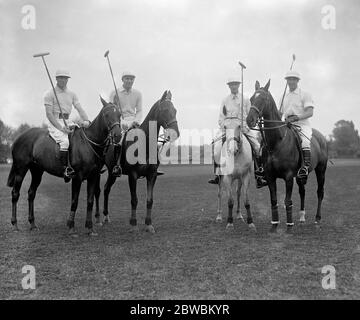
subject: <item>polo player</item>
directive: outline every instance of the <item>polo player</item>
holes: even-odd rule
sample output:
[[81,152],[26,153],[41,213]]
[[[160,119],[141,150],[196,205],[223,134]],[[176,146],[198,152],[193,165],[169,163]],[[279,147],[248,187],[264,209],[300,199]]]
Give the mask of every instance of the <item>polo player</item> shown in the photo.
[[60,146],[60,159],[64,169],[63,175],[65,182],[69,182],[71,178],[75,177],[75,172],[69,162],[68,147],[69,149],[69,139],[68,135],[72,131],[64,125],[63,117],[67,122],[68,126],[74,124],[69,122],[69,117],[72,111],[72,105],[77,110],[81,118],[83,127],[89,127],[90,122],[86,113],[82,107],[76,94],[67,88],[67,83],[70,76],[69,72],[65,70],[58,70],[56,73],[56,81],[55,92],[60,104],[61,112],[58,105],[53,88],[47,91],[44,96],[44,103],[46,111],[47,125],[50,135]]
[[[136,77],[134,73],[128,71],[124,71],[122,75],[122,81],[123,83],[122,88],[117,88],[117,95],[114,89],[110,95],[110,99],[119,109],[122,115],[121,126],[123,131],[127,131],[133,128],[140,126],[142,119],[143,114],[142,105],[142,95],[140,91],[133,88],[133,85]],[[121,176],[120,158],[117,163],[113,169],[112,174],[117,177]],[[158,175],[165,174],[158,170]],[[126,135],[122,134],[122,139]],[[121,139],[120,146],[122,142]]]
[[260,148],[260,144],[256,137],[256,133],[252,130],[250,130],[246,122],[246,118],[250,109],[251,105],[249,98],[243,95],[243,119],[241,119],[241,95],[239,95],[239,87],[241,82],[236,76],[228,79],[227,84],[230,90],[230,94],[223,99],[220,110],[218,122],[220,128],[216,136],[214,144],[214,168],[215,178],[209,180],[208,182],[212,184],[219,184],[220,166],[220,162],[222,146],[223,143],[221,137],[225,132],[225,128],[233,128],[235,123],[237,126],[242,124],[243,132],[242,132],[248,140],[251,146],[254,157],[255,175],[256,183],[258,188],[267,185],[267,183],[263,176],[264,171],[261,164]]
[[294,71],[288,71],[285,76],[285,78],[289,87],[289,91],[284,98],[283,104],[285,121],[293,123],[300,129],[301,146],[303,157],[303,163],[297,174],[297,177],[306,181],[311,163],[311,148],[310,143],[312,136],[312,128],[310,123],[310,119],[313,115],[314,103],[310,94],[302,90],[298,85],[300,78],[299,72]]

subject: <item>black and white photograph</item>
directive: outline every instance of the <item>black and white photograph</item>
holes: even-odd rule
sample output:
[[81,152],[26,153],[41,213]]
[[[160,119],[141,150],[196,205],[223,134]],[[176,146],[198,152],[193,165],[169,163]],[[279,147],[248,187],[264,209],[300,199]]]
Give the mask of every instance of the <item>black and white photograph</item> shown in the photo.
[[0,0],[0,300],[97,300],[128,301],[121,313],[133,320],[144,317],[165,318],[189,316],[230,318],[235,315],[235,302],[253,300],[358,300],[360,296],[360,106],[359,102],[360,56],[360,2],[355,0],[77,0]]

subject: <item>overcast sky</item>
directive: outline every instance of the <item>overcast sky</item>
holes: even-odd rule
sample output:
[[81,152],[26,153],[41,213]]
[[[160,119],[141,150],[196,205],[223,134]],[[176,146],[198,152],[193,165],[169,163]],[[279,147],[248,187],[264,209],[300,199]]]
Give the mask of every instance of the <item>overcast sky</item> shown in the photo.
[[[285,87],[284,75],[290,66],[292,54],[296,54],[295,68],[303,76],[299,85],[313,96],[315,107],[312,125],[327,135],[331,133],[336,121],[342,119],[354,121],[356,128],[360,128],[359,82],[360,76],[360,1],[254,0],[249,1],[229,0],[216,1],[194,0],[104,0],[20,1],[0,0],[0,119],[13,127],[25,122],[34,125],[41,125],[45,119],[45,110],[43,104],[43,93],[51,87],[41,59],[34,59],[33,54],[40,52],[50,52],[46,59],[50,72],[54,75],[57,68],[69,69],[72,75],[67,86],[76,93],[92,120],[100,110],[99,93],[107,98],[113,88],[110,73],[104,54],[106,50],[110,50],[110,58],[118,86],[122,85],[119,75],[125,70],[130,70],[137,75],[134,87],[142,92],[145,114],[166,89],[172,90],[174,104],[177,109],[180,129],[212,129],[217,127],[217,119],[221,101],[228,92],[226,80],[229,76],[240,75],[239,59],[248,67],[244,72],[244,92],[249,95],[253,93],[255,80],[259,80],[262,85],[271,77],[270,91],[277,103]],[[35,7],[36,19],[35,29],[23,29],[22,22],[26,14],[22,12],[24,4]],[[325,4],[335,7],[336,29],[324,29],[323,24],[328,12],[323,12]]]

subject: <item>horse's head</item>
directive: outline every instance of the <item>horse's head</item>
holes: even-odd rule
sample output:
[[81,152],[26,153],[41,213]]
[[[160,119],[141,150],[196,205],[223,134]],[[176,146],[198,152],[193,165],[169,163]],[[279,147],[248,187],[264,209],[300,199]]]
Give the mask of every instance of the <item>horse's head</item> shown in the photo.
[[251,105],[248,115],[246,119],[247,123],[250,128],[255,126],[258,119],[262,117],[265,119],[269,119],[271,118],[270,114],[274,111],[274,106],[277,113],[276,105],[269,91],[270,83],[270,79],[264,87],[260,87],[259,81],[256,81],[255,86],[255,92],[250,99]]
[[166,90],[158,102],[158,122],[165,130],[165,138],[171,142],[177,139],[180,135],[176,115],[177,112],[171,100],[172,96],[170,90]]
[[226,132],[226,136],[227,152],[230,154],[236,155],[242,148],[243,140],[243,135],[241,131],[241,125],[240,127],[239,125],[234,127],[234,129],[227,129]]
[[107,132],[113,143],[117,144],[120,142],[121,138],[120,112],[120,111],[113,103],[109,103],[105,101],[102,97],[100,97],[103,107],[101,111],[102,119],[103,119],[103,123],[107,131]]

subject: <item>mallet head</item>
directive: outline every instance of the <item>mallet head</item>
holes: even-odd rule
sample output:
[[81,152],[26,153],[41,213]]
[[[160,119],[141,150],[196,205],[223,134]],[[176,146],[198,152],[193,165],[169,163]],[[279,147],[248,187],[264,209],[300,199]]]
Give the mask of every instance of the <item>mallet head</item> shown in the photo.
[[240,66],[244,69],[246,69],[246,66],[242,63],[240,61],[238,62]]
[[40,57],[45,56],[51,54],[48,52],[44,53],[42,53],[34,54],[33,57]]
[[104,55],[104,57],[107,57],[109,53],[109,50],[107,50]]

